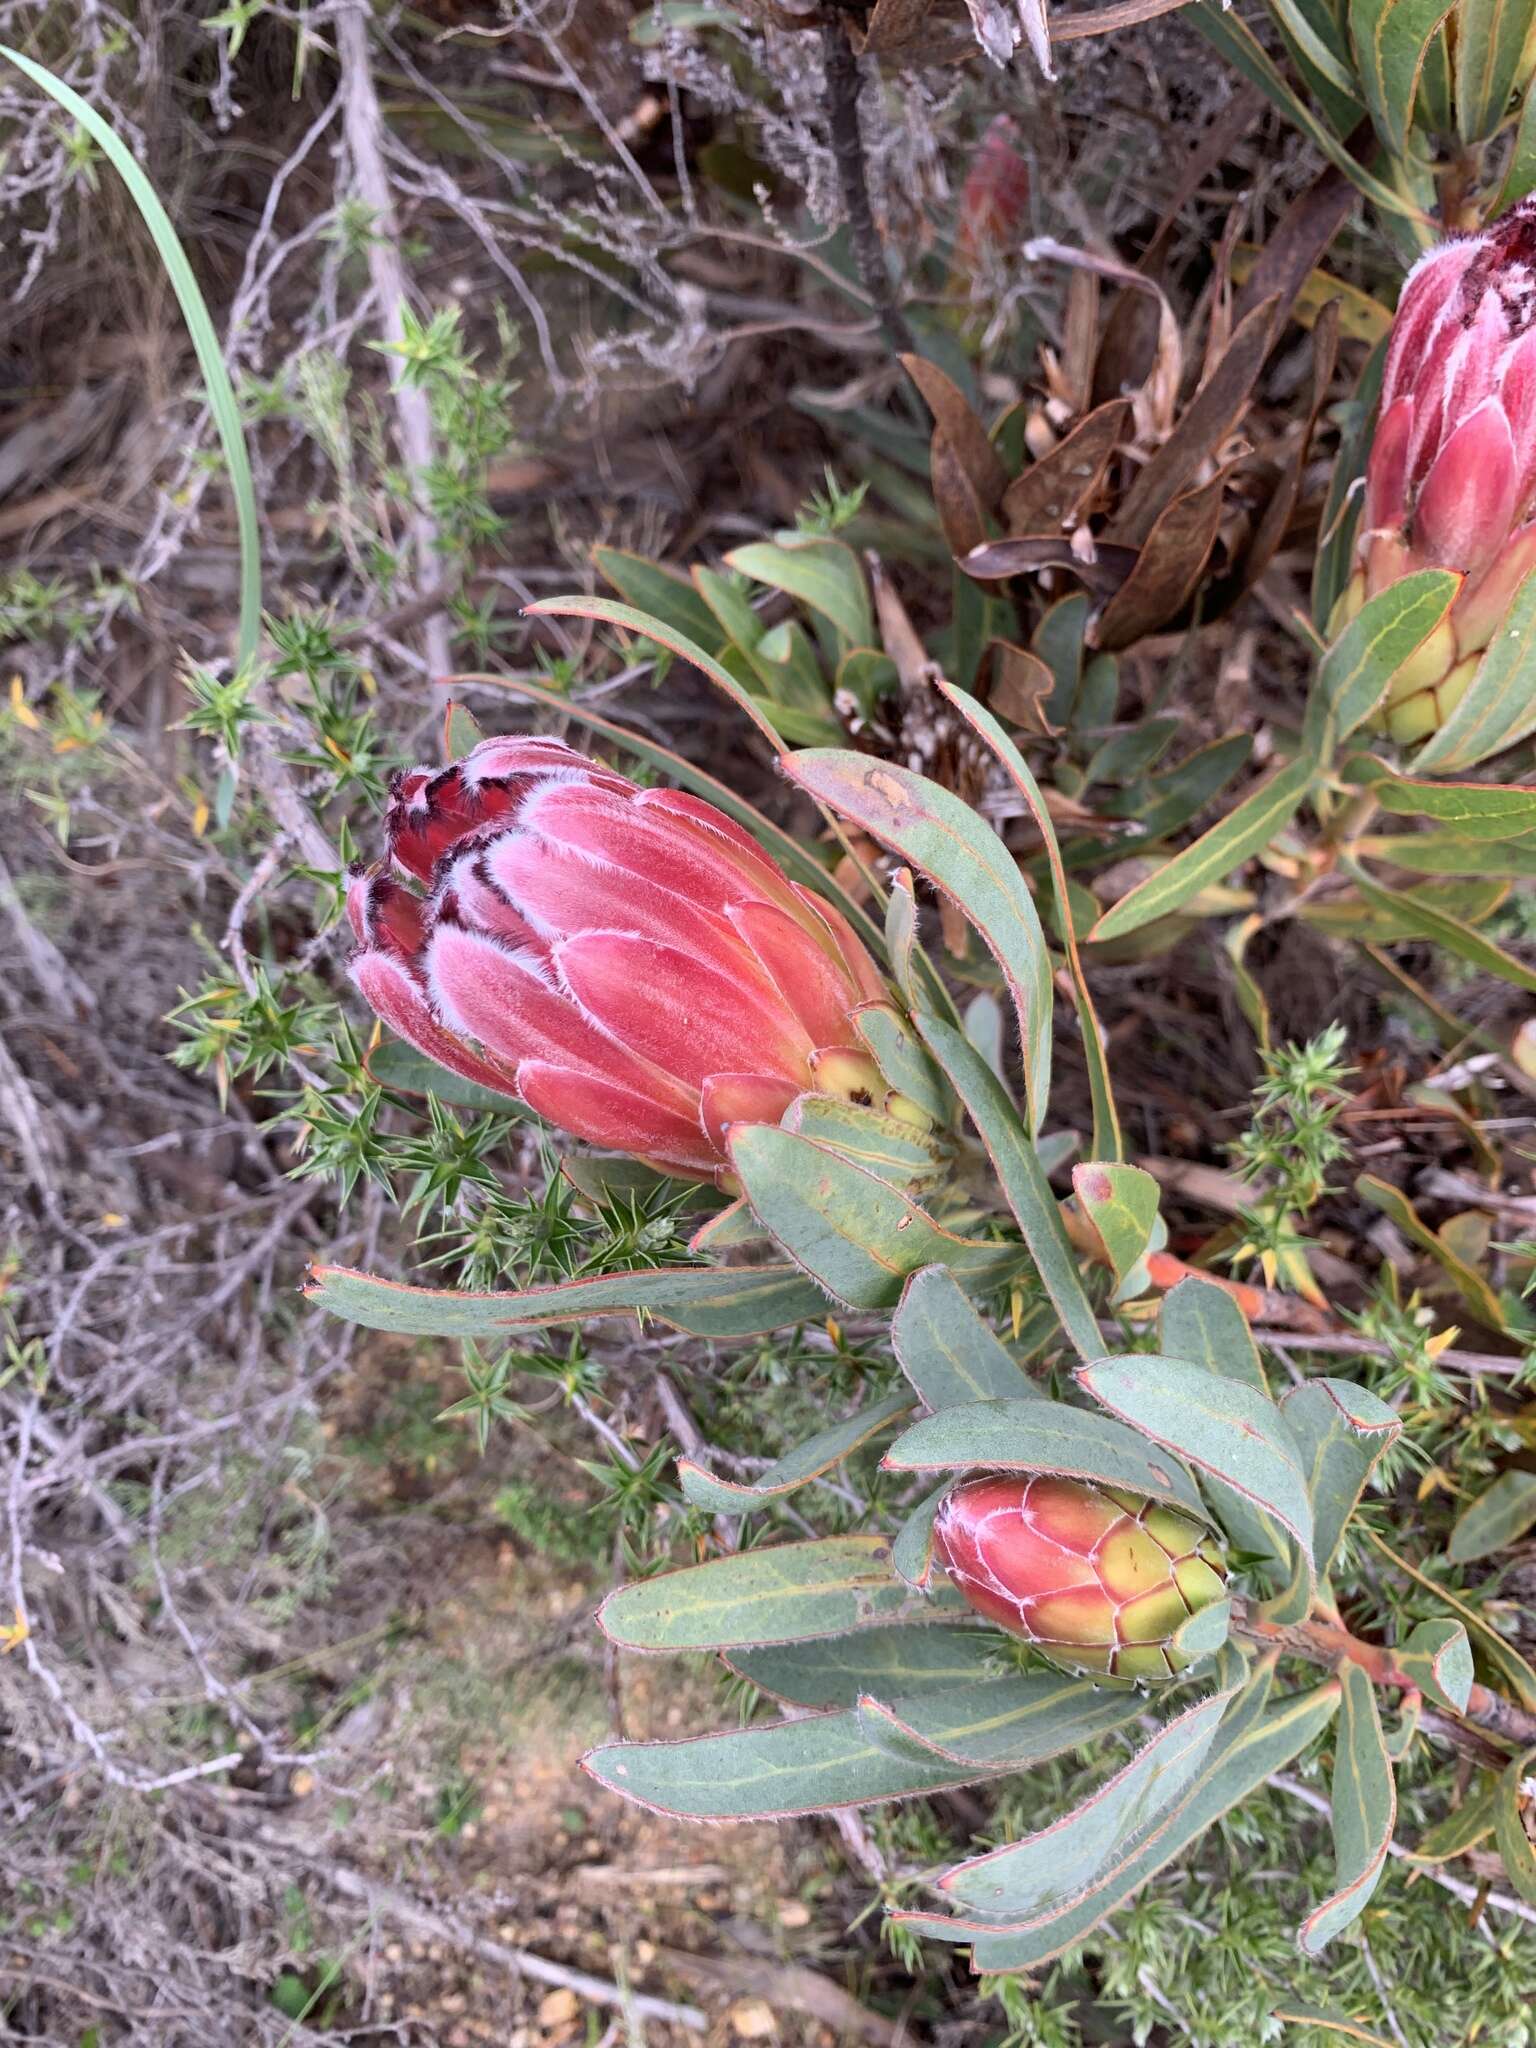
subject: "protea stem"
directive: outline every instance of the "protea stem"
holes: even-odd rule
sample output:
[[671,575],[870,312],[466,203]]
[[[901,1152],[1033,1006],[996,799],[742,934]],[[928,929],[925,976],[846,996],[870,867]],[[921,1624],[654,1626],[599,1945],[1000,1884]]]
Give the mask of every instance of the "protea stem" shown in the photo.
[[873,213],[868,184],[858,104],[861,84],[859,63],[848,38],[847,26],[838,5],[823,6],[821,25],[829,131],[847,222],[861,281],[872,300],[887,340],[895,353],[912,353],[917,347],[903,312],[895,301],[887,261]]
[[[1266,1620],[1253,1605],[1237,1604],[1234,1609],[1233,1627],[1238,1633],[1322,1667],[1333,1668],[1346,1661],[1357,1664],[1378,1687],[1418,1693],[1419,1683],[1396,1663],[1392,1649],[1363,1640],[1334,1618],[1315,1615],[1298,1624],[1283,1625]],[[1536,1715],[1474,1681],[1465,1710],[1459,1716],[1439,1708],[1431,1724],[1469,1727],[1522,1751],[1536,1746]]]

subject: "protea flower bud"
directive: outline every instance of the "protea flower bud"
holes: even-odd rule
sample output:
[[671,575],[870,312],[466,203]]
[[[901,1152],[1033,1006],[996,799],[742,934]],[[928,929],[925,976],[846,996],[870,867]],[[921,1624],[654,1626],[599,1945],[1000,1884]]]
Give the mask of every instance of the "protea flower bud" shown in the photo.
[[1395,679],[1381,716],[1389,735],[1405,745],[1437,731],[1459,704],[1521,581],[1536,563],[1536,200],[1523,200],[1481,235],[1446,242],[1423,257],[1405,282],[1392,332],[1359,529],[1356,573],[1341,599],[1340,624],[1368,599],[1411,571],[1435,567],[1459,571],[1464,580],[1446,618]]
[[551,1122],[600,1147],[629,1152],[680,1175],[722,1178],[726,1127],[735,1121],[774,1122],[805,1091],[883,1104],[886,1084],[854,1032],[853,1010],[886,994],[876,967],[837,910],[786,876],[745,831],[713,806],[685,792],[642,788],[550,737],[487,739],[445,770],[418,769],[397,779],[384,823],[393,868],[355,876],[348,911],[362,948],[352,971],[369,1004],[396,1033],[443,1066],[522,1101]]
[[1005,251],[1016,240],[1026,220],[1030,194],[1029,164],[1020,151],[1021,134],[1017,124],[1007,113],[993,118],[971,159],[961,191],[955,249],[957,263],[964,268],[974,268],[986,252]]
[[1200,1523],[1130,1492],[1054,1475],[1004,1475],[964,1481],[944,1499],[934,1523],[934,1553],[970,1606],[1068,1670],[1144,1681],[1166,1679],[1188,1662],[1171,1645],[1182,1622],[1223,1596],[1226,1582],[1221,1550]]

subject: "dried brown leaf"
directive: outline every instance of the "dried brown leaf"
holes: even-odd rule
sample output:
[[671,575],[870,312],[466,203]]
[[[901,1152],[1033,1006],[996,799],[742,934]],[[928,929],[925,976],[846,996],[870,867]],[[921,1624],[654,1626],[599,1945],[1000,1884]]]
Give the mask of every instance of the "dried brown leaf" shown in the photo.
[[1067,568],[1093,593],[1106,597],[1116,591],[1135,567],[1137,550],[1113,543],[1095,542],[1091,554],[1081,557],[1064,536],[1047,535],[1020,537],[988,542],[970,552],[956,565],[976,581],[998,581],[1051,568]]
[[[1171,422],[1183,371],[1183,356],[1179,325],[1160,285],[1152,278],[1113,257],[1071,247],[1047,236],[1026,243],[1022,252],[1027,261],[1054,260],[1070,266],[1076,271],[1087,271],[1153,297],[1158,309],[1158,334],[1151,367],[1143,388],[1150,423]],[[1082,388],[1091,389],[1095,375],[1090,371]]]
[[1031,736],[1055,737],[1059,729],[1051,724],[1045,710],[1055,686],[1055,678],[1047,664],[1031,651],[1002,640],[991,642],[993,658],[991,687],[987,701],[990,709]]
[[1291,203],[1264,242],[1263,250],[1244,284],[1238,302],[1239,316],[1247,316],[1266,299],[1275,298],[1277,327],[1355,204],[1355,188],[1341,171],[1330,165]]
[[1074,267],[1068,279],[1060,367],[1068,398],[1074,412],[1084,412],[1089,404],[1098,342],[1100,293],[1098,276],[1090,269]]
[[1131,424],[1130,402],[1120,397],[1101,406],[1081,420],[1060,444],[1027,468],[1009,485],[1001,500],[1004,522],[1011,535],[1044,534],[1076,522],[1096,492],[1115,449]]
[[1279,302],[1272,296],[1256,305],[1239,324],[1218,367],[1200,388],[1169,437],[1131,487],[1111,528],[1113,540],[1134,545],[1146,541],[1160,514],[1189,486],[1202,466],[1214,458],[1244,412],[1271,345]]
[[927,359],[906,353],[899,358],[933,414],[936,425],[944,433],[963,468],[980,503],[989,512],[996,508],[1008,480],[1006,470],[979,418],[948,375]]
[[1119,651],[1177,616],[1193,594],[1214,545],[1221,516],[1227,471],[1169,504],[1154,523],[1135,566],[1090,631],[1092,642],[1105,651]]
[[904,691],[912,691],[925,685],[934,671],[919,634],[882,564],[871,553],[866,558],[883,649],[896,668],[899,682]]
[[943,427],[937,427],[932,436],[930,450],[930,478],[935,506],[946,541],[957,559],[981,545],[987,538],[986,514],[968,469]]
[[1091,397],[1097,407],[1125,394],[1145,387],[1155,368],[1161,323],[1158,301],[1145,291],[1129,289],[1119,292],[1106,320],[1094,368]]

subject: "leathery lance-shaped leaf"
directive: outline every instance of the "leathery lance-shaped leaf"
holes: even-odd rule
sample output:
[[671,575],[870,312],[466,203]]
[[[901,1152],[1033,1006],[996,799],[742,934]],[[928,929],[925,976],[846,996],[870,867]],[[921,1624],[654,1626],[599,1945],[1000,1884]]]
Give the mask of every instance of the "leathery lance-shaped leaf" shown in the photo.
[[1232,1602],[1228,1599],[1220,1599],[1189,1616],[1176,1627],[1170,1640],[1172,1650],[1178,1658],[1194,1663],[1219,1651],[1229,1640],[1232,1615]]
[[629,551],[599,545],[592,550],[593,564],[624,602],[667,623],[705,647],[717,650],[724,637],[718,623],[691,580],[655,561]]
[[993,1399],[1045,1399],[978,1314],[947,1267],[931,1265],[909,1278],[891,1324],[891,1342],[897,1361],[924,1403],[933,1411]]
[[1474,1677],[1474,1668],[1468,1635],[1462,1623],[1448,1618],[1426,1619],[1415,1626],[1393,1655],[1396,1665],[1432,1702],[1459,1714],[1466,1710]]
[[671,649],[679,657],[705,674],[755,725],[777,756],[784,750],[773,725],[756,699],[713,655],[668,620],[606,598],[582,595],[541,600],[525,608],[528,613],[583,616],[622,628]]
[[1118,1286],[1130,1278],[1153,1245],[1153,1237],[1159,1218],[1160,1189],[1150,1173],[1131,1165],[1090,1162],[1072,1168],[1072,1183],[1082,1212],[1097,1234]]
[[1536,834],[1536,789],[1398,776],[1387,773],[1371,776],[1371,792],[1381,809],[1399,815],[1422,815],[1450,828],[1463,840],[1487,841],[1498,844]]
[[1413,200],[1370,173],[1352,157],[1345,141],[1296,94],[1247,25],[1234,13],[1203,7],[1190,10],[1188,21],[1276,106],[1290,123],[1306,134],[1337,169],[1387,214],[1413,219],[1420,213]]
[[992,1401],[947,1408],[914,1424],[891,1445],[882,1461],[888,1470],[921,1471],[971,1467],[1055,1473],[1134,1491],[1169,1503],[1205,1522],[1208,1518],[1193,1480],[1177,1459],[1160,1454],[1135,1430],[1101,1414],[1057,1401]]
[[1463,1623],[1470,1637],[1477,1642],[1488,1662],[1495,1668],[1523,1707],[1536,1713],[1536,1672],[1508,1640],[1499,1634],[1480,1613],[1420,1571],[1367,1527],[1364,1534],[1373,1547],[1397,1569],[1435,1597],[1437,1601]]
[[1341,1699],[1331,1791],[1332,1826],[1338,1882],[1335,1892],[1308,1915],[1297,1935],[1303,1954],[1316,1956],[1363,1911],[1382,1876],[1396,1818],[1395,1778],[1386,1747],[1372,1683],[1360,1666],[1347,1662],[1340,1669]]
[[1497,217],[1536,188],[1536,96],[1526,91],[1506,165],[1504,182],[1489,212],[1489,218]]
[[884,932],[886,956],[891,975],[908,1009],[915,1008],[917,999],[912,973],[913,950],[917,942],[918,916],[913,879],[910,870],[901,867],[893,877],[887,901]]
[[1312,619],[1319,636],[1326,634],[1336,601],[1353,571],[1355,535],[1359,517],[1360,487],[1378,407],[1389,337],[1385,333],[1372,349],[1351,399],[1340,409],[1340,443],[1323,508],[1318,550],[1313,576]]
[[[1271,1696],[1278,1652],[1269,1652],[1250,1671],[1239,1658],[1229,1662],[1219,1694],[1226,1710],[1192,1784],[1184,1786],[1184,1796],[1132,1839],[1123,1843],[1070,1897],[1038,1911],[1008,1917],[957,1905],[953,1917],[918,1910],[893,1916],[901,1925],[935,1939],[961,1943],[972,1940],[973,1963],[978,1970],[995,1966],[981,1961],[981,1946],[1016,1937],[1059,1953],[1051,1944],[1065,1916],[1074,1926],[1063,1947],[1093,1926],[1178,1850],[1170,1849],[1121,1892],[1118,1888],[1126,1872],[1139,1867],[1144,1854],[1171,1832],[1189,1803],[1196,1800],[1223,1756],[1262,1721]],[[1000,1961],[995,1967],[1005,1970],[1028,1965]],[[1112,1903],[1099,1903],[1108,1891]]]
[[1147,777],[1144,807],[1137,802],[1134,828],[1139,836],[1126,842],[1128,846],[1139,848],[1153,843],[1184,826],[1226,785],[1244,764],[1252,751],[1252,740],[1249,734],[1234,734],[1207,744],[1171,768]]
[[486,736],[483,729],[464,705],[451,700],[445,710],[443,734],[443,750],[445,760],[450,762],[462,759]]
[[1370,717],[1385,696],[1396,673],[1439,624],[1460,586],[1461,577],[1447,570],[1423,570],[1403,578],[1372,597],[1321,657],[1309,697],[1303,731],[1303,747],[1322,765],[1331,761],[1339,743]]
[[1077,1369],[1075,1379],[1112,1415],[1214,1476],[1274,1516],[1309,1553],[1314,1526],[1298,1449],[1275,1405],[1240,1382],[1215,1379],[1206,1369],[1184,1361],[1140,1354],[1120,1359],[1105,1358]]
[[993,1676],[947,1692],[924,1692],[913,1698],[886,1703],[870,1694],[859,1701],[859,1714],[868,1735],[890,1753],[990,1770],[1020,1771],[1130,1724],[1146,1702],[1082,1678],[1052,1672]]
[[1008,1928],[991,1917],[949,1918],[937,1914],[909,1913],[893,1916],[903,1925],[936,1939],[971,1943],[973,1968],[987,1974],[1024,1970],[1063,1953],[1104,1919],[1218,1819],[1309,1743],[1337,1710],[1337,1684],[1270,1706],[1277,1652],[1261,1659],[1229,1707],[1201,1767],[1183,1798],[1137,1839],[1124,1845],[1071,1901]]
[[626,1585],[609,1594],[598,1611],[598,1623],[610,1640],[625,1648],[657,1652],[725,1648],[822,1636],[897,1618],[910,1601],[909,1589],[893,1574],[888,1537],[863,1535],[827,1538],[734,1553]]
[[1500,1775],[1494,1794],[1495,1840],[1511,1885],[1526,1902],[1536,1905],[1536,1852],[1523,1821],[1520,1787],[1536,1763],[1536,1747],[1513,1759]]
[[[1413,758],[1416,773],[1460,771],[1469,768],[1536,731],[1536,574],[1535,570],[1522,581],[1465,694],[1450,718]],[[1527,95],[1527,110],[1534,98]],[[1527,121],[1522,115],[1522,134]]]
[[1389,888],[1371,879],[1356,861],[1347,860],[1340,863],[1368,902],[1408,920],[1416,936],[1430,939],[1489,974],[1527,992],[1536,993],[1536,971],[1467,924],[1435,907],[1421,891],[1409,893]]
[[[1285,1545],[1289,1566],[1288,1577],[1272,1571],[1271,1578],[1280,1581],[1278,1591],[1261,1603],[1261,1612],[1265,1619],[1277,1625],[1293,1626],[1304,1620],[1310,1612],[1316,1595],[1317,1577],[1309,1549],[1289,1540]],[[1219,1517],[1225,1510],[1225,1503],[1215,1503]]]
[[1308,794],[1316,770],[1310,759],[1302,756],[1283,768],[1239,803],[1226,817],[1132,889],[1101,917],[1089,936],[1093,943],[1120,938],[1176,910],[1209,884],[1220,880],[1264,847],[1290,821]]
[[[939,1791],[1045,1761],[1091,1736],[1125,1724],[1140,1705],[1135,1696],[1096,1691],[1085,1681],[1031,1674],[892,1699],[876,1742],[858,1708],[674,1742],[604,1744],[583,1759],[583,1766],[598,1782],[656,1811],[698,1819],[780,1818]],[[1000,1763],[956,1760],[960,1753],[998,1754]],[[897,1751],[903,1729],[913,1730],[907,1750]]]
[[1494,1831],[1496,1778],[1485,1777],[1467,1795],[1462,1804],[1429,1829],[1405,1860],[1415,1863],[1434,1864],[1454,1859],[1487,1838]]
[[1060,532],[1096,488],[1131,419],[1130,401],[1115,397],[1083,417],[1057,445],[1029,464],[1010,482],[1002,498],[1003,520],[1010,537]]
[[[1267,1399],[1268,1383],[1246,1318],[1234,1297],[1213,1281],[1192,1275],[1179,1283],[1164,1300],[1160,1316],[1160,1346],[1162,1354],[1195,1363],[1220,1378],[1230,1379]],[[1262,1562],[1259,1567],[1280,1590],[1271,1618],[1286,1622],[1303,1620],[1311,1599],[1312,1576],[1294,1544],[1274,1516],[1208,1473],[1203,1489],[1219,1524],[1237,1549]]]
[[1536,1523],[1536,1473],[1512,1469],[1501,1474],[1459,1516],[1450,1535],[1446,1554],[1452,1563],[1462,1564],[1497,1553],[1523,1537]]
[[1321,1377],[1292,1388],[1282,1399],[1280,1411],[1299,1451],[1313,1513],[1313,1556],[1318,1576],[1326,1576],[1367,1481],[1378,1460],[1401,1433],[1401,1423],[1394,1411],[1367,1390],[1342,1380]]
[[1456,16],[1455,93],[1457,126],[1462,142],[1472,147],[1493,137],[1505,119],[1518,78],[1526,42],[1536,18],[1536,0],[1459,0]]
[[1348,25],[1366,103],[1379,136],[1394,157],[1404,157],[1426,48],[1451,9],[1451,0],[1349,0]]
[[1423,1708],[1422,1697],[1416,1693],[1407,1693],[1401,1700],[1395,1725],[1383,1732],[1384,1747],[1389,1762],[1394,1768],[1408,1756],[1421,1731]]
[[[743,1197],[738,1198],[701,1222],[688,1241],[688,1249],[697,1256],[713,1258],[720,1253],[747,1243],[763,1243],[768,1235]],[[576,1155],[567,1155],[568,1160]]]
[[430,1094],[445,1103],[482,1112],[492,1112],[513,1119],[526,1119],[529,1113],[521,1103],[448,1070],[402,1041],[384,1038],[368,1052],[365,1064],[369,1075],[382,1086],[408,1096],[425,1097]]
[[306,1295],[327,1311],[361,1326],[402,1334],[453,1337],[484,1336],[607,1315],[647,1315],[692,1335],[721,1338],[762,1334],[803,1321],[825,1318],[827,1298],[791,1266],[724,1269],[700,1266],[621,1273],[518,1291],[475,1293],[419,1287],[340,1267],[312,1267]]
[[1436,1260],[1478,1319],[1492,1329],[1503,1330],[1506,1320],[1502,1306],[1491,1285],[1422,1221],[1412,1203],[1397,1188],[1373,1175],[1360,1175],[1355,1182],[1355,1190],[1364,1200],[1384,1213],[1414,1243]]
[[926,1590],[931,1582],[934,1568],[933,1527],[937,1512],[950,1487],[950,1481],[933,1490],[907,1517],[896,1534],[892,1548],[892,1566],[905,1583],[917,1590]]
[[1042,843],[1051,874],[1058,925],[1062,936],[1083,1045],[1093,1111],[1093,1152],[1096,1159],[1114,1163],[1122,1158],[1122,1140],[1101,1029],[1078,951],[1068,881],[1053,823],[1039,786],[1020,750],[994,716],[971,695],[939,677],[937,687],[978,735],[986,742],[1023,800]]
[[1096,1354],[1100,1345],[1098,1327],[1060,1212],[1038,1155],[1003,1088],[983,1058],[961,1032],[939,1019],[923,1015],[918,1020],[921,1033],[954,1087],[981,1138],[1046,1291],[1074,1348],[1085,1358]]
[[1263,1366],[1246,1317],[1234,1297],[1213,1282],[1194,1275],[1181,1280],[1165,1297],[1160,1311],[1160,1343],[1163,1354],[1205,1366],[1211,1372],[1246,1384],[1259,1394],[1268,1397],[1269,1389]]
[[[876,1061],[888,1086],[912,1099],[941,1125],[949,1123],[955,1106],[941,1074],[907,1019],[885,1004],[872,1003],[859,1006],[852,1018],[859,1038]],[[895,902],[901,891],[895,890],[891,899]]]
[[1437,911],[1473,929],[1487,922],[1509,893],[1509,882],[1492,876],[1474,880],[1433,882],[1392,891],[1392,905],[1368,901],[1354,892],[1302,904],[1297,913],[1314,929],[1364,945],[1384,946],[1420,937],[1425,911]]
[[862,1310],[892,1306],[909,1274],[927,1263],[945,1263],[980,1284],[999,1282],[1020,1259],[1016,1247],[959,1238],[938,1226],[902,1192],[827,1147],[772,1125],[736,1125],[727,1137],[731,1161],[754,1211],[787,1254],[841,1303]]
[[582,1758],[583,1768],[601,1784],[651,1810],[673,1816],[717,1821],[790,1817],[951,1789],[990,1774],[979,1767],[898,1757],[872,1740],[854,1709],[671,1742],[605,1744]]
[[904,1120],[841,1098],[807,1093],[792,1103],[780,1121],[783,1129],[828,1146],[895,1187],[911,1191],[938,1178],[948,1155]]
[[1536,877],[1536,836],[1503,842],[1472,839],[1450,831],[1431,830],[1400,834],[1367,834],[1356,843],[1362,857],[1402,867],[1417,873],[1434,875]]
[[1179,1798],[1199,1770],[1233,1694],[1228,1691],[1198,1702],[1165,1725],[1124,1765],[1075,1808],[1044,1829],[952,1868],[939,1880],[939,1889],[966,1913],[1012,1921],[1039,1915],[1082,1891],[1117,1850],[1143,1830]]
[[1133,1895],[1148,1880],[1197,1840],[1207,1829],[1301,1753],[1326,1728],[1337,1709],[1339,1689],[1334,1681],[1286,1700],[1259,1718],[1240,1723],[1235,1709],[1222,1727],[1191,1790],[1169,1818],[1120,1859],[1113,1859],[1079,1899],[1067,1903],[1053,1919],[1026,1932],[982,1934],[972,1944],[973,1967],[982,1974],[999,1974],[1031,1969],[1063,1953]]
[[717,1477],[690,1458],[678,1460],[680,1489],[691,1504],[718,1513],[740,1513],[761,1506],[819,1478],[915,1405],[909,1394],[899,1394],[859,1412],[817,1434],[749,1481],[733,1481]]
[[921,1622],[880,1625],[840,1637],[811,1639],[799,1643],[735,1649],[723,1654],[729,1669],[784,1703],[811,1708],[852,1708],[867,1694],[902,1700],[920,1692],[944,1691],[978,1680],[994,1672],[999,1641],[995,1630],[972,1627],[948,1627]]
[[732,550],[725,558],[727,566],[756,581],[789,594],[825,618],[850,646],[868,646],[874,641],[874,624],[864,574],[852,549],[842,542],[828,538],[798,537],[792,541],[750,543]]
[[1341,24],[1336,23],[1330,9],[1319,9],[1291,0],[1276,0],[1274,11],[1276,23],[1299,70],[1338,132],[1348,134],[1363,111],[1354,66],[1343,36]]
[[1001,966],[1018,1011],[1031,1130],[1040,1130],[1049,1095],[1053,991],[1048,950],[1033,899],[1014,859],[994,829],[950,791],[902,767],[843,749],[807,749],[789,756],[782,765],[789,779],[895,852],[953,899],[976,927]]

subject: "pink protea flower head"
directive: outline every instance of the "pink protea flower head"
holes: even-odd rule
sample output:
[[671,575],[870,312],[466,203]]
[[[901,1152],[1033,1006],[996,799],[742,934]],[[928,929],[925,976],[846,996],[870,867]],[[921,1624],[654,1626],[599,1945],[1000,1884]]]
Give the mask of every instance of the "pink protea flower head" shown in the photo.
[[943,1500],[934,1523],[934,1553],[970,1607],[1069,1670],[1144,1681],[1166,1679],[1188,1662],[1171,1645],[1182,1622],[1220,1598],[1226,1589],[1222,1552],[1199,1522],[1129,1492],[1057,1475],[998,1475],[963,1481]]
[[1536,563],[1536,209],[1535,197],[1520,202],[1482,234],[1444,243],[1421,258],[1405,283],[1392,331],[1359,528],[1357,574],[1344,598],[1345,616],[1403,575],[1432,566],[1457,571],[1465,579],[1446,619],[1396,679],[1383,712],[1391,736],[1408,743],[1439,729],[1460,701],[1518,586]]
[[385,1024],[441,1066],[522,1101],[549,1121],[602,1148],[630,1152],[679,1175],[725,1178],[725,1133],[733,1121],[774,1122],[806,1090],[883,1101],[885,1085],[854,1030],[853,1011],[887,993],[873,962],[837,910],[787,877],[740,826],[708,803],[680,791],[643,788],[550,737],[489,738],[444,770],[417,769],[397,778],[384,822],[390,863],[353,877],[348,911],[361,948],[352,965],[358,986]]

